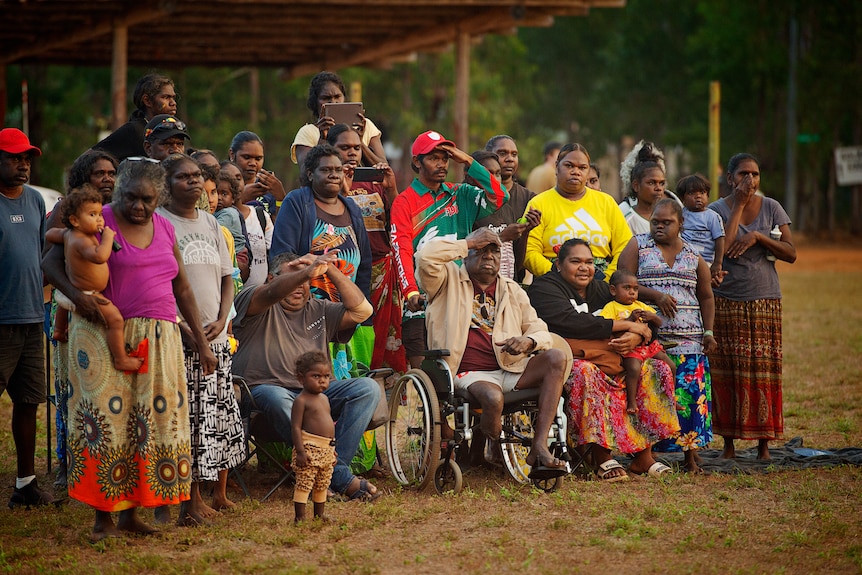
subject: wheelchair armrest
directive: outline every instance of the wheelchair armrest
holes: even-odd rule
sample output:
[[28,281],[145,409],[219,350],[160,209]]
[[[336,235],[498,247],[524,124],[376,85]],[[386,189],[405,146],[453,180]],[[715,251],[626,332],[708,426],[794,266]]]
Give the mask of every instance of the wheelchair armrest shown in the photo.
[[375,369],[372,369],[363,374],[364,377],[377,378],[382,378],[384,379],[392,375],[395,371],[391,368],[379,368]]
[[247,402],[253,411],[261,411],[257,404],[245,379],[241,376],[234,374],[232,376],[233,380],[233,384],[239,387],[241,396],[240,401],[240,406],[242,409],[242,404]]
[[450,351],[447,349],[437,349],[433,350],[425,350],[422,354],[425,359],[438,359],[450,356]]

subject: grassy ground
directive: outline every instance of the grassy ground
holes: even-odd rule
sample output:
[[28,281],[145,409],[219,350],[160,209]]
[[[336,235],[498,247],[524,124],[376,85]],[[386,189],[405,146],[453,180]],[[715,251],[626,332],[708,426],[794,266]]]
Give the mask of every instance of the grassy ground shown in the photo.
[[[373,504],[328,503],[327,510],[337,523],[293,525],[289,488],[262,504],[229,492],[241,507],[198,529],[170,527],[153,537],[131,537],[90,545],[87,541],[93,512],[74,501],[58,510],[0,511],[0,571],[15,573],[477,573],[485,571],[543,573],[861,573],[862,565],[862,467],[845,467],[751,475],[673,476],[660,480],[636,478],[626,484],[609,485],[567,477],[558,493],[543,494],[485,470],[468,474],[460,496],[433,496],[400,490],[391,480],[377,483],[389,493]],[[858,378],[862,340],[862,249],[827,252],[801,248],[799,263],[780,267],[784,299],[786,437],[803,436],[806,446],[824,448],[862,446],[862,384]],[[14,481],[14,452],[8,426],[10,403],[5,395],[0,400],[0,503],[8,500]],[[246,473],[254,492],[263,494],[268,478],[252,470]],[[43,434],[36,464],[44,475],[46,454]],[[39,478],[50,486],[51,477]],[[141,515],[151,521],[151,511]]]

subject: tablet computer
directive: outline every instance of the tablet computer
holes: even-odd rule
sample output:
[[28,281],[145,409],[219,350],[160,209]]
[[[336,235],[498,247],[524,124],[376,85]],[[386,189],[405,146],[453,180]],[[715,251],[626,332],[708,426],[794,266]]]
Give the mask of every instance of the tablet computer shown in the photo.
[[364,111],[362,102],[346,102],[342,103],[328,103],[323,105],[323,115],[332,117],[336,124],[343,123],[352,126],[360,121],[360,115]]

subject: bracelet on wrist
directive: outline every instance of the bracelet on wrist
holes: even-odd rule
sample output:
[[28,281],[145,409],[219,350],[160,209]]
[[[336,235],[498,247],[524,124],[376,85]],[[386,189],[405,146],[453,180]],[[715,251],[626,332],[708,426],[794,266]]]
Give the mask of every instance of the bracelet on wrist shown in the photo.
[[712,336],[714,336],[714,334],[713,330],[704,330],[703,335],[703,337]]

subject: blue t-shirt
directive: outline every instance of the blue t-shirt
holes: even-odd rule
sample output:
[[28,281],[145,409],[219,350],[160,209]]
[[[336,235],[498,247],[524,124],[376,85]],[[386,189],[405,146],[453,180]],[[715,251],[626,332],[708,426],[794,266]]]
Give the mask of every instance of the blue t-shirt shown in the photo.
[[683,228],[680,234],[683,240],[691,244],[697,253],[709,264],[713,264],[715,252],[715,240],[725,235],[724,226],[720,216],[715,212],[708,209],[698,212],[691,211],[687,208],[683,208]]
[[43,278],[41,268],[41,255],[44,239],[46,223],[46,210],[41,194],[25,184],[23,193],[17,198],[11,199],[0,193],[0,261],[3,267],[0,279],[0,324],[22,324],[43,322],[45,313],[43,302]]

